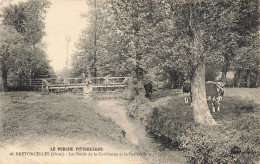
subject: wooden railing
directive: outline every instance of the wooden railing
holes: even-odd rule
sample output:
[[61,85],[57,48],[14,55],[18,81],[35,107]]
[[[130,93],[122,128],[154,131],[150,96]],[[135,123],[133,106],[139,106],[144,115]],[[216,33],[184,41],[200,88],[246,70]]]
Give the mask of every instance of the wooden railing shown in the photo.
[[88,99],[89,97],[98,98],[116,98],[120,97],[122,92],[126,89],[129,83],[130,77],[94,77],[90,79],[89,80],[89,84],[84,87],[83,92],[84,99]]
[[78,88],[82,88],[83,90],[83,88],[86,84],[86,78],[63,78],[65,79],[59,78],[55,78],[57,79],[43,79],[43,87],[44,85],[46,89],[50,91],[58,89],[65,89]]
[[86,99],[91,96],[91,97],[98,98],[103,97],[101,98],[109,97],[111,98],[120,97],[120,94],[125,90],[129,83],[130,79],[130,77],[94,77],[92,78],[55,78],[33,79],[29,80],[26,82],[26,86],[30,86],[41,87],[44,91],[44,89],[51,92],[56,90],[57,91],[61,91],[70,89],[79,88],[83,90],[83,95],[85,99]]
[[43,89],[47,89],[45,90],[51,91],[57,89],[75,88],[83,88],[86,83],[86,78],[44,78],[42,79],[31,79],[26,81],[25,86],[34,87],[41,87]]

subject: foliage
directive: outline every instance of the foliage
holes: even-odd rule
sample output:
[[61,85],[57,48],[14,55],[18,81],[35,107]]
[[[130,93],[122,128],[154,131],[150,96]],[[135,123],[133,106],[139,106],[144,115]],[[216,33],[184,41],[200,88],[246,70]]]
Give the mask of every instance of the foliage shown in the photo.
[[[97,45],[96,50],[102,52],[102,56],[108,53],[113,55],[109,60],[114,62],[115,56],[121,55],[121,58],[126,58],[131,63],[143,69],[155,66],[168,67],[176,69],[180,68],[183,69],[190,64],[194,63],[194,56],[188,53],[193,50],[191,47],[196,35],[201,39],[203,48],[203,52],[197,55],[206,56],[209,61],[221,63],[225,59],[219,60],[218,56],[222,55],[230,61],[234,56],[235,51],[238,46],[237,43],[240,39],[241,31],[247,31],[248,35],[251,31],[247,29],[244,21],[247,13],[253,13],[249,22],[250,28],[255,29],[258,24],[256,23],[258,18],[257,12],[249,7],[245,7],[249,2],[245,1],[240,1],[210,2],[206,1],[189,3],[182,2],[180,3],[172,1],[115,1],[111,0],[107,2],[97,1],[95,8],[92,1],[90,4],[91,10],[89,14],[91,18],[89,28],[83,32],[82,38],[86,41],[92,40],[93,46],[93,34],[96,33],[98,41],[104,46]],[[257,5],[257,2],[250,2],[250,6]],[[87,47],[81,46],[81,49],[87,50]],[[103,67],[106,62],[100,61]],[[95,49],[91,46],[89,52]],[[80,43],[87,43],[82,40]]]
[[[235,58],[237,51],[240,47],[241,33],[247,27],[239,25],[250,12],[257,13],[254,7],[258,6],[258,2],[249,2],[253,8],[248,7],[242,8],[248,4],[247,0],[234,1],[230,0],[222,1],[216,1],[207,0],[190,2],[183,0],[172,1],[168,0],[162,0],[158,1],[152,0],[111,0],[107,1],[96,1],[90,5],[91,9],[90,22],[89,28],[83,32],[82,38],[79,42],[79,52],[75,64],[80,65],[77,61],[81,60],[87,63],[85,66],[74,66],[86,71],[86,66],[88,67],[88,72],[93,75],[106,75],[110,73],[117,76],[126,75],[132,75],[138,82],[143,81],[145,77],[153,67],[157,67],[163,76],[162,79],[166,79],[175,80],[176,74],[180,74],[180,80],[186,74],[191,82],[191,90],[195,89],[200,92],[192,92],[195,104],[200,101],[200,108],[195,108],[199,105],[193,105],[195,114],[200,113],[194,121],[199,121],[199,117],[208,118],[202,123],[216,124],[209,113],[206,103],[206,96],[203,95],[205,91],[205,86],[199,84],[204,84],[205,78],[205,65],[211,65],[223,71],[223,75],[227,72]],[[253,13],[253,21],[258,21],[258,15]],[[258,27],[257,23],[251,23],[251,28]],[[210,80],[214,78],[215,74],[211,74]],[[254,33],[250,29],[247,35]],[[203,110],[208,112],[198,112]],[[251,50],[252,48],[245,46]]]
[[259,154],[260,153],[258,145],[259,145],[259,131],[255,130],[259,127],[258,121],[255,117],[249,116],[245,116],[241,119],[238,120],[241,121],[240,125],[251,125],[256,129],[252,131],[248,135],[248,127],[242,131],[233,128],[239,123],[236,120],[234,124],[222,126],[224,125],[211,127],[193,126],[189,129],[182,135],[180,139],[182,142],[181,147],[193,163],[257,163]]
[[[116,21],[120,19],[120,13],[116,13],[114,6],[110,4],[100,1],[96,1],[96,6],[93,5],[93,2],[90,3],[91,10],[88,14],[91,18],[91,22],[87,30],[83,30],[82,37],[77,45],[79,52],[76,53],[74,59],[75,63],[80,60],[84,59],[85,67],[87,66],[91,73],[94,65],[93,63],[95,59],[95,66],[97,70],[97,74],[102,75],[107,75],[107,74],[120,76],[121,75],[125,76],[131,72],[131,70],[127,69],[132,67],[128,64],[131,63],[131,59],[128,59],[127,48],[129,41],[124,41],[123,33],[118,26],[120,22]],[[81,68],[81,71],[86,71],[86,68],[82,69],[82,65],[78,64],[73,68]],[[96,53],[94,56],[94,52]]]
[[[18,85],[22,85],[22,83],[28,79],[52,76],[54,73],[53,69],[50,67],[49,62],[51,62],[47,59],[47,55],[45,52],[45,46],[41,43],[42,39],[45,34],[44,29],[45,28],[44,21],[46,10],[50,4],[47,0],[30,0],[26,2],[21,2],[17,4],[11,4],[7,7],[3,8],[1,16],[3,17],[2,23],[4,28],[1,30],[1,34],[5,34],[7,28],[11,29],[15,29],[16,35],[20,38],[13,38],[14,32],[10,32],[5,35],[1,36],[1,37],[7,44],[9,39],[11,42],[15,42],[15,46],[20,46],[15,52],[3,52],[7,50],[4,45],[0,47],[1,56],[8,54],[9,54],[8,60],[7,58],[1,58],[1,60],[5,62],[5,66],[9,68],[7,69],[3,67],[1,68],[3,81],[7,81],[7,77],[12,80],[18,81]],[[5,90],[7,90],[7,86],[5,86]]]
[[241,79],[241,74],[246,73],[247,75],[245,79],[247,79],[247,87],[249,87],[250,86],[250,75],[252,79],[252,75],[257,74],[256,79],[258,80],[252,81],[253,82],[253,86],[258,86],[259,80],[259,25],[259,1],[255,0],[250,1],[246,0],[242,0],[239,6],[238,19],[234,28],[235,31],[237,31],[240,37],[238,41],[238,48],[236,51],[236,55],[232,66],[237,73],[238,77],[235,79],[238,86],[239,88],[239,84]]
[[104,42],[104,36],[106,36],[105,32],[106,29],[104,28],[105,24],[105,18],[106,12],[105,14],[104,6],[105,2],[101,0],[95,0],[91,1],[88,1],[89,11],[83,15],[90,24],[83,30],[79,40],[76,44],[78,50],[73,56],[73,73],[76,77],[83,73],[87,75],[95,76],[99,75],[100,76],[105,76],[109,74],[109,72],[106,68],[108,64],[107,60],[111,59],[113,56],[109,57],[109,53],[105,47],[106,47],[107,42]]
[[246,40],[247,40],[249,45],[247,46],[243,46],[238,49],[238,54],[235,58],[234,66],[235,70],[246,71],[248,70],[253,71],[259,71],[259,55],[258,57],[259,51],[259,34],[253,34],[251,35],[243,38]]
[[1,72],[1,80],[2,78],[1,91],[2,89],[5,91],[8,89],[7,84],[7,80],[8,72],[11,68],[13,65],[10,64],[13,63],[17,60],[16,56],[18,55],[18,51],[22,49],[23,49],[21,42],[22,42],[22,38],[21,35],[16,32],[16,30],[11,27],[3,25],[3,26],[0,27],[0,52]]
[[8,25],[14,27],[17,31],[19,33],[23,35],[24,37],[25,42],[29,44],[30,45],[34,45],[40,42],[45,33],[43,29],[44,29],[44,21],[46,10],[49,6],[50,2],[46,0],[37,1],[39,0],[30,0],[26,2],[21,2],[17,4],[11,4],[3,9],[2,17],[4,18],[2,22],[3,24]]
[[218,74],[218,70],[219,70],[217,66],[212,64],[209,65],[208,63],[206,66],[205,77],[205,81],[215,81]]
[[[248,36],[258,25],[258,17],[255,7],[259,4],[255,1],[251,2],[245,0],[237,1],[221,1],[217,2],[207,1],[188,3],[185,1],[156,1],[152,0],[148,1],[118,1],[112,0],[104,2],[105,1],[95,1],[96,7],[93,0],[89,4],[91,9],[88,14],[90,18],[90,23],[88,28],[82,32],[82,37],[78,44],[79,51],[76,56],[82,56],[74,61],[84,61],[91,71],[92,67],[89,62],[93,62],[93,51],[97,52],[95,56],[97,73],[105,75],[109,73],[119,75],[128,74],[134,71],[138,78],[142,78],[142,74],[146,74],[150,68],[157,66],[159,69],[164,70],[163,74],[167,76],[167,70],[177,70],[183,74],[187,73],[191,74],[193,67],[200,63],[198,60],[205,59],[208,63],[224,67],[227,72],[233,60],[242,39],[240,35],[246,33]],[[82,68],[84,64],[76,63],[75,67]],[[94,34],[96,37],[96,44],[93,48],[94,40]]]
[[220,125],[214,126],[199,126],[194,124],[192,111],[188,105],[185,105],[182,96],[176,96],[174,97],[165,97],[154,102],[146,102],[142,100],[142,98],[137,99],[131,103],[128,107],[129,112],[133,114],[134,117],[141,118],[146,126],[148,131],[156,135],[165,137],[169,139],[173,147],[182,150],[189,159],[191,163],[256,163],[260,154],[260,137],[258,112],[260,108],[259,104],[255,104],[248,100],[248,97],[246,100],[236,97],[226,97],[222,104],[222,110],[218,113],[214,114],[213,116]]
[[136,96],[134,100],[131,101],[131,103],[129,103],[127,107],[128,109],[128,114],[129,116],[143,120],[149,117],[146,116],[151,112],[152,107],[150,103],[149,104],[149,100],[143,95],[145,94],[139,94],[141,95]]

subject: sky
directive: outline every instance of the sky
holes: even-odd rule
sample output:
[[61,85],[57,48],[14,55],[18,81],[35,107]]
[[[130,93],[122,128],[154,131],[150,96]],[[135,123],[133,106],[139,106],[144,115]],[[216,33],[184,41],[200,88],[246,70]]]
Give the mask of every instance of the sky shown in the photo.
[[45,21],[46,25],[46,29],[45,30],[47,35],[44,37],[43,41],[46,43],[47,47],[46,51],[51,62],[51,66],[54,68],[55,72],[60,71],[66,66],[67,54],[67,45],[66,36],[69,36],[71,40],[68,45],[69,63],[71,63],[71,56],[76,49],[75,45],[81,32],[86,26],[87,22],[86,18],[82,18],[80,14],[87,12],[88,7],[85,0],[51,0],[52,5],[48,10]]
[[[80,16],[88,11],[86,0],[49,0],[52,4],[47,11],[45,22],[46,24],[45,32],[46,30],[46,35],[43,39],[43,41],[46,45],[46,52],[48,57],[51,61],[51,65],[54,69],[55,72],[59,72],[66,67],[67,53],[67,45],[66,36],[70,36],[71,40],[68,47],[69,65],[71,62],[71,58],[72,54],[76,51],[75,44],[77,41],[82,30],[86,27],[87,19]],[[10,3],[16,3],[22,0],[0,0],[0,8],[6,6]]]

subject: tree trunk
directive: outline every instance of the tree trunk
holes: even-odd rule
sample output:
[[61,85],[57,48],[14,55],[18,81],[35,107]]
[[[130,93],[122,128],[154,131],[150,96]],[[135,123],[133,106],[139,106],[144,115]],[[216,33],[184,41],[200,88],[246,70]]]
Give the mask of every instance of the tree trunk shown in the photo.
[[[2,54],[0,62],[1,66],[0,64],[1,74],[1,84],[0,88],[1,87],[0,91],[2,91],[7,92],[8,90],[8,85],[7,81],[8,75],[8,67],[5,62],[6,62],[8,54],[8,48],[10,46],[7,46],[7,48],[5,50],[6,52]],[[3,49],[5,48],[3,45]]]
[[209,126],[215,125],[217,124],[210,113],[207,102],[206,98],[205,79],[205,62],[200,63],[198,66],[195,70],[191,81],[191,85],[192,101],[193,108],[194,114],[194,118],[196,123],[204,125],[211,125]]
[[8,90],[7,76],[8,72],[6,68],[5,69],[5,64],[2,63],[2,69],[1,67],[2,75],[1,76],[2,80],[2,84],[1,89],[2,87],[1,91],[2,90],[5,92],[9,91]]
[[92,76],[95,77],[97,77],[97,70],[96,66],[97,62],[97,23],[98,19],[97,12],[97,4],[96,0],[94,1],[95,13],[94,20],[95,18],[94,23],[94,44],[93,42],[94,46],[94,59],[92,65],[93,63],[93,69],[92,67],[93,71],[92,69],[93,73]]
[[227,53],[224,57],[224,62],[225,62],[223,67],[222,68],[222,72],[221,81],[225,82],[228,80],[226,78],[228,70],[229,64],[229,59],[227,55]]
[[236,83],[236,87],[240,87],[241,83],[242,75],[241,76],[241,72],[240,70],[237,74],[236,80],[235,85]]
[[251,71],[249,70],[247,70],[247,75],[246,76],[247,78],[246,83],[246,87],[250,88],[250,77]]
[[239,74],[239,71],[236,71],[234,77],[233,82],[233,86],[236,86],[237,79]]
[[259,70],[258,72],[257,70],[256,74],[255,87],[258,88],[260,84],[259,82],[260,82]]
[[170,76],[169,80],[170,82],[169,83],[170,89],[173,89],[174,87],[174,79]]
[[226,80],[226,78],[227,72],[225,71],[226,72],[222,71],[221,81],[225,82]]
[[222,71],[221,81],[224,82],[226,82],[227,71],[227,67],[225,66],[223,66]]

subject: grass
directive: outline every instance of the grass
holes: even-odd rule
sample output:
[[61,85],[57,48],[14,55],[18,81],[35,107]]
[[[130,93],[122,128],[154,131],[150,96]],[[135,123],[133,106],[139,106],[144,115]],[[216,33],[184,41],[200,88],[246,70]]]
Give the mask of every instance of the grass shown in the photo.
[[85,139],[83,138],[90,137],[113,140],[122,140],[121,129],[110,119],[108,119],[96,113],[91,102],[85,103],[75,95],[71,94],[61,94],[63,95],[48,94],[44,95],[36,92],[9,92],[7,93],[1,93],[1,129],[0,138],[1,142],[11,142],[18,139],[29,140],[41,136],[48,136],[72,138]]
[[[260,109],[259,100],[259,89],[235,88],[226,88],[225,93],[220,112],[212,113],[213,118],[221,125],[217,126],[211,127],[198,126],[194,125],[193,111],[189,104],[185,104],[182,94],[175,90],[170,91],[164,90],[154,92],[152,101],[146,100],[142,94],[128,106],[129,114],[133,117],[141,118],[146,126],[148,131],[167,140],[170,139],[171,143],[174,147],[182,150],[190,160],[191,163],[256,163],[260,154],[260,134],[259,113]],[[232,153],[235,148],[239,150],[237,154]],[[171,96],[166,98],[166,94]]]
[[[100,157],[103,163],[113,163],[113,160],[122,161],[116,163],[160,163],[160,154],[154,152],[146,149],[142,146],[138,145],[134,145],[125,137],[123,137],[122,130],[116,123],[113,117],[107,117],[97,113],[95,109],[96,103],[92,101],[84,101],[82,95],[76,95],[67,93],[63,94],[59,94],[31,92],[10,92],[6,93],[0,93],[0,106],[0,152],[3,144],[5,146],[9,149],[3,149],[6,153],[5,157],[9,157],[7,153],[17,149],[35,151],[42,147],[59,145],[70,146],[76,145],[81,146],[104,146],[105,151],[112,152],[133,152],[137,153],[146,152],[152,155],[144,156],[134,156],[116,157],[111,161],[105,159],[107,158]],[[91,161],[90,163],[97,163],[96,158],[84,157],[81,163],[85,163]],[[73,164],[75,158],[71,158],[66,162],[70,163],[70,160]],[[16,159],[10,156],[7,161],[9,162],[10,158]],[[19,145],[26,145],[23,147],[19,147]],[[11,145],[15,145],[14,149]],[[42,149],[45,151],[50,149]],[[108,107],[104,106],[105,110]],[[26,161],[20,163],[27,163]],[[38,163],[45,163],[43,161]],[[0,163],[2,163],[1,158]]]
[[[259,89],[231,88],[226,89],[220,112],[212,113],[213,117],[221,125],[212,127],[195,126],[193,120],[193,111],[189,104],[185,104],[183,97],[179,90],[163,90],[155,91],[151,101],[145,98],[142,94],[133,101],[128,107],[130,116],[142,118],[148,131],[158,136],[162,136],[176,148],[177,147],[185,153],[192,163],[253,163],[257,161],[260,154],[259,148],[260,142],[259,113],[260,108],[259,101]],[[34,138],[51,136],[56,137],[61,137],[75,140],[79,139],[83,140],[87,138],[96,138],[106,142],[127,143],[121,134],[122,130],[112,119],[101,116],[95,111],[93,102],[89,101],[87,102],[83,101],[81,96],[70,94],[63,94],[59,95],[53,94],[46,94],[34,92],[10,92],[6,93],[0,93],[1,106],[0,117],[0,143],[12,143],[17,140],[26,140],[29,142]],[[238,153],[233,154],[234,148],[239,149]]]

